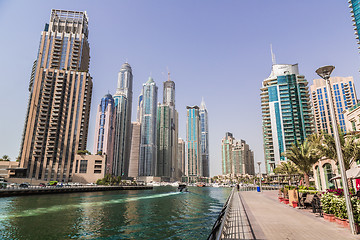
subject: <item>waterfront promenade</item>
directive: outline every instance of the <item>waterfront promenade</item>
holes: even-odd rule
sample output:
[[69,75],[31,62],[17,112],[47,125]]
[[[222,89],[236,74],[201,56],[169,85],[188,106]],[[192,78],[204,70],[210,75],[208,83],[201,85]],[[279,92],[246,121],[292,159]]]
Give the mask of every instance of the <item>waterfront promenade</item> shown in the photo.
[[283,239],[306,240],[325,239],[329,240],[350,239],[360,239],[360,235],[352,235],[349,229],[339,227],[336,223],[327,222],[322,218],[305,210],[299,209],[295,209],[287,205],[278,202],[277,197],[278,191],[264,191],[261,193],[253,191],[242,192],[237,192],[241,198],[246,212],[250,221],[251,226],[254,232],[256,239]]

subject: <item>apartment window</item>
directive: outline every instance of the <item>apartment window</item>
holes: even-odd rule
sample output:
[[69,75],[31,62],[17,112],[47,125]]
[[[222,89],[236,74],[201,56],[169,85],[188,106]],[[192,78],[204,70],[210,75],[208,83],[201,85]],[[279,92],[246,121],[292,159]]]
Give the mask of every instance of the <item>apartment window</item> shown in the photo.
[[76,163],[75,172],[76,174],[78,170],[78,166],[79,160],[76,160]]
[[95,164],[102,164],[102,160],[95,160]]
[[356,122],[354,121],[351,122],[352,126],[352,130],[355,131],[356,131]]
[[100,174],[101,172],[101,170],[94,170],[95,175],[96,174]]
[[86,160],[81,160],[80,162],[80,166],[79,173],[86,173],[87,171],[87,165],[88,161]]

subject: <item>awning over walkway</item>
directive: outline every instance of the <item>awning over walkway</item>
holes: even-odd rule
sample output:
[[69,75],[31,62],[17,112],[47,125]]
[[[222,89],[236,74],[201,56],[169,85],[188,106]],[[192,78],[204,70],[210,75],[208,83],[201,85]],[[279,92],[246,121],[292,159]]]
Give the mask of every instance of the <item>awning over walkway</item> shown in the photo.
[[346,171],[346,175],[348,179],[349,178],[355,179],[360,178],[360,168],[356,167],[357,168],[352,168]]
[[330,181],[338,179],[341,179],[341,176],[337,176],[333,177],[330,179],[328,180]]

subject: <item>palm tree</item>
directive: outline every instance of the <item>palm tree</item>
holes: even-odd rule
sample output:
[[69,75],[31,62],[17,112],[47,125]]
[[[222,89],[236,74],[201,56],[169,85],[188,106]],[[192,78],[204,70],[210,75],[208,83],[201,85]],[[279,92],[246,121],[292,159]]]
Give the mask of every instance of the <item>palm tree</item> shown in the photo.
[[289,183],[291,180],[291,175],[294,175],[299,173],[299,171],[296,165],[290,161],[286,162],[283,162],[274,169],[273,172],[276,174],[284,174],[288,176]]
[[10,161],[10,159],[8,155],[3,155],[1,159],[0,160],[1,161]]
[[[350,169],[351,165],[360,158],[360,139],[355,135],[346,135],[341,131],[339,131],[340,143],[343,155],[345,170],[346,170]],[[335,141],[333,136],[327,133],[323,133],[323,143],[320,149],[324,156],[328,158],[333,159],[338,164],[337,154],[336,149]]]
[[309,177],[310,174],[312,169],[313,164],[315,164],[318,160],[320,156],[319,153],[316,148],[317,146],[311,142],[307,139],[301,144],[297,143],[298,144],[292,144],[292,145],[283,155],[289,160],[293,162],[304,175],[304,178],[305,186],[310,186]]

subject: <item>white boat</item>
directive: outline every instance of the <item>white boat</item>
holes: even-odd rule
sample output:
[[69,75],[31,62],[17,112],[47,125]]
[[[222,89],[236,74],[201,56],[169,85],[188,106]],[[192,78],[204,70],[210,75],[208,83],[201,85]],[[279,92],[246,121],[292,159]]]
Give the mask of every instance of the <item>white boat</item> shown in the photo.
[[178,182],[174,182],[170,184],[171,186],[175,187],[179,187],[179,183]]
[[161,186],[162,185],[158,182],[154,182],[150,181],[152,182],[147,183],[147,186],[153,186],[153,187],[157,186]]
[[220,187],[218,183],[214,183],[213,185],[212,183],[212,187],[218,187],[216,188]]

